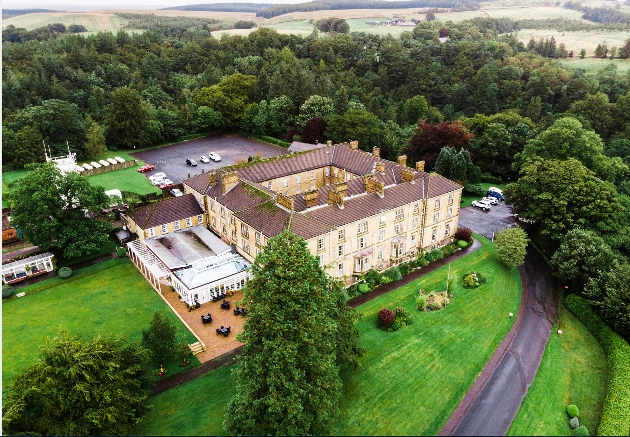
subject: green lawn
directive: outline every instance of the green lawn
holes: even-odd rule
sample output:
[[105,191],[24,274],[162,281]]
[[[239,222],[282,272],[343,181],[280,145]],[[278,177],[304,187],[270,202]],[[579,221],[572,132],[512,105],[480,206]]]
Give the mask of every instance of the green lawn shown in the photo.
[[486,196],[486,193],[489,187],[493,186],[498,188],[502,190],[504,189],[506,184],[504,183],[498,184],[500,183],[487,183],[483,182],[485,183],[480,183],[484,190],[484,195],[474,195],[462,193],[462,202],[459,208],[463,208],[471,206],[473,200],[480,200],[481,198]]
[[[176,324],[179,339],[191,343],[197,340],[182,324],[128,259],[114,259],[75,272],[71,278],[65,280],[56,277],[18,290],[26,292],[28,296],[3,301],[2,309],[2,367],[3,389],[11,382],[11,378],[36,361],[38,354],[38,347],[44,345],[47,337],[55,336],[60,328],[66,329],[72,334],[77,334],[86,339],[92,338],[99,334],[113,333],[131,341],[141,341],[142,330],[147,328],[155,310],[160,310]],[[178,359],[164,365],[172,373],[179,372]],[[200,364],[197,359],[193,357],[193,364]]]
[[[368,350],[358,370],[344,375],[344,389],[339,405],[341,413],[331,433],[342,435],[413,435],[436,434],[455,408],[513,323],[507,313],[518,311],[521,287],[518,270],[505,268],[497,262],[492,244],[481,237],[484,245],[480,250],[451,263],[451,276],[458,278],[453,303],[439,312],[421,313],[414,308],[414,295],[420,287],[428,291],[443,289],[447,273],[446,266],[420,279],[365,304],[357,309],[365,316],[357,325],[361,332],[361,344]],[[235,382],[227,369],[213,372],[203,378],[168,391],[153,398],[154,410],[133,430],[133,434],[192,435],[213,435],[225,433],[221,426],[227,401],[235,391]],[[385,306],[392,309],[400,304],[413,313],[415,323],[396,332],[387,333],[375,328],[376,313]],[[488,277],[488,283],[476,290],[464,290],[460,284],[461,275],[471,270],[482,272]]]
[[[572,435],[565,409],[567,405],[576,404],[580,410],[580,425],[585,425],[593,436],[598,428],[602,406],[606,391],[607,377],[606,356],[601,346],[588,329],[567,310],[563,308],[561,323],[556,325],[553,330],[536,377],[526,396],[520,409],[509,430],[508,435]],[[558,328],[563,331],[562,336],[556,333]]]
[[[146,176],[137,172],[137,167],[132,167],[124,169],[113,171],[92,176],[88,178],[91,184],[103,186],[107,190],[117,189],[140,194],[157,193],[161,193],[160,189],[152,185]],[[10,192],[9,185],[19,179],[27,175],[30,171],[25,169],[2,172],[2,208],[10,207],[7,199]],[[85,161],[79,163],[95,161],[119,156],[126,160],[136,159],[123,151],[109,151],[95,158]],[[144,165],[144,162],[137,160],[138,166]]]

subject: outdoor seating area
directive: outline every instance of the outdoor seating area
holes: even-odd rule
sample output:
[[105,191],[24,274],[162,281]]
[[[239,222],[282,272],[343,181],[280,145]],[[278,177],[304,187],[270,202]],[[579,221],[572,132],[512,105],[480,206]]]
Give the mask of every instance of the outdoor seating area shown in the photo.
[[230,302],[225,300],[223,300],[223,302],[221,304],[221,309],[229,310],[230,308]]
[[212,318],[210,313],[206,314],[208,315],[201,315],[202,322],[203,324],[207,324],[212,322]]
[[212,296],[212,302],[217,302],[223,299],[224,300],[226,296],[225,292],[219,292],[219,293]]
[[218,334],[222,334],[225,338],[226,337],[229,335],[230,331],[230,327],[226,327],[222,326],[221,327],[216,329],[216,333]]
[[240,307],[237,305],[235,309],[233,311],[234,315],[236,316],[240,315],[245,316],[246,314],[245,308],[241,307]]

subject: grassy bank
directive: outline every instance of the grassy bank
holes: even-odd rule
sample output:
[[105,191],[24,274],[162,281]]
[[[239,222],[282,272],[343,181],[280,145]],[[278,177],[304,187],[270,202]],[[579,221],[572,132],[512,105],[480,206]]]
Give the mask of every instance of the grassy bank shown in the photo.
[[[606,393],[607,375],[606,355],[598,341],[576,317],[568,311],[563,310],[560,324],[555,326],[548,343],[537,375],[525,398],[521,407],[509,430],[507,435],[572,435],[566,410],[566,405],[575,404],[580,410],[580,425],[585,425],[593,434],[599,425],[603,401]],[[556,333],[557,329],[562,329],[562,336]]]

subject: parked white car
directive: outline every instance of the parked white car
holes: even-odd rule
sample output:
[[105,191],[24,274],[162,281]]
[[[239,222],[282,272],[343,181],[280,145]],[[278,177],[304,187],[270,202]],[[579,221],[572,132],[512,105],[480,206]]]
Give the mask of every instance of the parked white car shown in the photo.
[[221,157],[216,153],[214,152],[210,152],[209,154],[209,158],[216,162],[217,162],[221,161]]
[[149,177],[149,180],[154,181],[154,180],[158,180],[166,178],[166,174],[162,172],[159,172],[154,174]]
[[493,197],[485,197],[481,200],[484,201],[491,204],[491,205],[495,205],[499,202],[497,198]]
[[201,162],[204,163],[209,163],[210,161],[207,156],[201,156],[200,159]]
[[482,200],[478,201],[474,201],[472,202],[472,206],[479,208],[485,211],[489,211],[491,207],[491,205],[490,204]]
[[171,193],[174,197],[178,197],[183,196],[183,194],[181,190],[177,189],[173,189],[172,188]]
[[501,189],[494,187],[490,187],[489,186],[488,191],[493,191],[498,193],[502,195],[503,193]]

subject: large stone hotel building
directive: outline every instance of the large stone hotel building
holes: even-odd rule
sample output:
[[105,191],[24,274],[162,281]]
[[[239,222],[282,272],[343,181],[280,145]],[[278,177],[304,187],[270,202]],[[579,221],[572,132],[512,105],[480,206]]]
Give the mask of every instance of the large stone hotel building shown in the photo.
[[306,239],[309,248],[331,276],[343,278],[349,283],[371,268],[384,269],[416,255],[420,249],[437,247],[449,242],[457,227],[462,186],[439,175],[424,173],[422,161],[415,170],[406,166],[406,157],[401,156],[396,163],[380,158],[377,148],[370,154],[359,150],[357,141],[275,158],[265,162],[224,168],[217,172],[205,173],[184,181],[184,192],[193,194],[205,212],[207,226],[227,243],[235,245],[239,253],[251,263],[268,240],[286,229]]
[[442,246],[450,241],[457,227],[462,186],[439,175],[424,173],[422,161],[413,169],[406,166],[406,156],[400,156],[397,163],[380,158],[378,147],[372,154],[360,151],[356,141],[349,144],[328,145],[299,153],[272,158],[263,162],[234,165],[192,177],[183,182],[185,195],[143,207],[125,218],[128,229],[138,235],[138,239],[128,244],[130,258],[158,291],[165,285],[173,286],[187,303],[206,302],[227,290],[239,290],[250,275],[249,266],[268,240],[287,229],[303,238],[329,275],[342,279],[348,284],[372,268],[382,270],[418,255],[420,250]]

